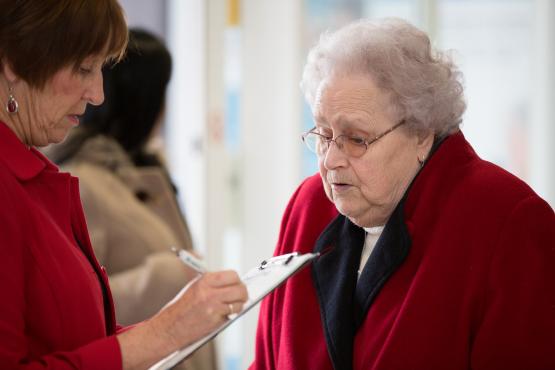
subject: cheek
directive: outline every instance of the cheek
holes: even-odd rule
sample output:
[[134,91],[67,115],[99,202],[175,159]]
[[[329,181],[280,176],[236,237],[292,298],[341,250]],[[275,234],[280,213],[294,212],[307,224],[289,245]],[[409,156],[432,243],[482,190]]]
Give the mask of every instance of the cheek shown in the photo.
[[383,161],[375,161],[371,163],[362,164],[353,170],[359,185],[360,190],[364,197],[368,199],[379,200],[385,197],[389,193],[391,180],[391,173],[389,172],[387,164]]
[[80,100],[83,90],[82,84],[78,77],[72,76],[64,76],[63,78],[61,77],[55,80],[52,85],[52,94],[50,95],[57,97],[57,101],[61,103],[60,105],[73,105]]
[[410,156],[406,156],[404,152],[399,152],[396,156],[392,156],[390,160],[381,160],[378,164],[374,165],[372,171],[368,171],[361,175],[361,182],[365,185],[360,188],[367,199],[371,199],[378,203],[384,204],[398,201],[406,189],[414,175],[414,171],[410,164]]
[[325,192],[328,198],[332,201],[333,201],[333,197],[332,195],[331,188],[326,178],[327,174],[327,171],[323,163],[323,159],[318,161],[319,173],[320,175],[322,180]]

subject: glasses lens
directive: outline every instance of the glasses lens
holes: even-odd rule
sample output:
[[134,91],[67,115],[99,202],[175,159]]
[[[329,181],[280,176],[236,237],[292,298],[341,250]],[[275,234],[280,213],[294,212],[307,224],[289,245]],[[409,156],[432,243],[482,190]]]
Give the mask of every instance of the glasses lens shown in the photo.
[[324,154],[327,148],[327,144],[320,135],[310,132],[303,137],[303,140],[309,149],[310,150],[315,153],[319,155]]
[[336,143],[341,150],[346,154],[351,157],[358,157],[362,156],[365,152],[367,148],[366,142],[362,138],[345,136],[342,135],[336,138]]

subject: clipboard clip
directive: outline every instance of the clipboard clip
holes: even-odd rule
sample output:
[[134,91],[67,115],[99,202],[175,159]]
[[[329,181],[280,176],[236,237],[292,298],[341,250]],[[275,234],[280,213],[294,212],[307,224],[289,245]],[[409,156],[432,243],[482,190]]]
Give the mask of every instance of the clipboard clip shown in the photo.
[[280,265],[286,265],[290,263],[293,258],[299,255],[298,251],[292,253],[286,254],[274,257],[264,260],[260,263],[259,270],[263,270],[271,266]]

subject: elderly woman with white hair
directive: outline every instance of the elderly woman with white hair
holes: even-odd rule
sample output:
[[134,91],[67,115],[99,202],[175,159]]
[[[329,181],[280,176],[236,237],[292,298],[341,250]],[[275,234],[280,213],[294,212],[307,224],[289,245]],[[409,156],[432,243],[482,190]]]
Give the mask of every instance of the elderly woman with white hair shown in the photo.
[[302,137],[318,157],[319,174],[305,180],[294,194],[284,215],[276,254],[292,252],[320,252],[319,259],[269,296],[262,304],[253,369],[555,369],[555,213],[527,184],[496,166],[479,158],[460,130],[465,105],[460,73],[449,57],[432,49],[426,34],[402,20],[388,19],[376,22],[359,21],[330,34],[325,34],[310,52],[301,85],[314,116],[315,126]]

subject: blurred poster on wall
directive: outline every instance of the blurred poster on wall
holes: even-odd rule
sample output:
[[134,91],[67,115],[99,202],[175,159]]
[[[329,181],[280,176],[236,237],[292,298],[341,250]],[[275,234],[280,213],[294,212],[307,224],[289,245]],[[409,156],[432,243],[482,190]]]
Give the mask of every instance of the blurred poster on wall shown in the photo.
[[532,61],[534,56],[533,43],[534,1],[524,0],[445,0],[439,2],[438,16],[439,28],[438,37],[441,48],[455,50],[454,58],[465,76],[465,92],[468,107],[463,121],[463,131],[480,156],[501,166],[525,180],[529,173],[529,134],[531,113]]

